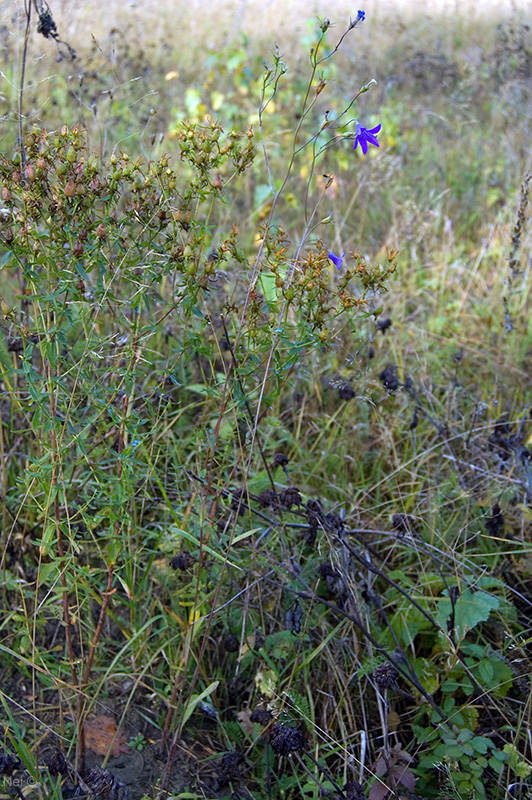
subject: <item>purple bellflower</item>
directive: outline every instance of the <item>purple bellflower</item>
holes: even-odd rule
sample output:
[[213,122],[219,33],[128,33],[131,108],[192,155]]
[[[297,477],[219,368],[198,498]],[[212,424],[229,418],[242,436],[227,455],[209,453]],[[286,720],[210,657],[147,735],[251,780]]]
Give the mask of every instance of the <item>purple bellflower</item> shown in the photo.
[[355,128],[355,137],[354,150],[360,144],[364,156],[367,152],[369,143],[377,147],[380,147],[376,134],[381,130],[381,123],[371,129],[367,129],[357,121]]
[[357,21],[364,21],[365,19],[365,11],[359,10],[357,14]]
[[343,265],[343,260],[345,256],[345,252],[340,256],[335,255],[332,251],[328,251],[328,257],[334,264],[337,268],[337,269],[341,269]]

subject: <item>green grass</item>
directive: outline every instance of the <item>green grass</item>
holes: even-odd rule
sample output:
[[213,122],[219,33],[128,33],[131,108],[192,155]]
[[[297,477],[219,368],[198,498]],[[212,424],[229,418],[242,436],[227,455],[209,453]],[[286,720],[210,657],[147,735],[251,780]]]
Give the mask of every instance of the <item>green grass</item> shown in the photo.
[[[508,786],[524,798],[529,786],[531,539],[529,252],[529,76],[532,48],[522,9],[501,18],[446,13],[433,17],[380,5],[334,49],[349,20],[341,6],[328,31],[289,8],[282,22],[264,18],[261,3],[221,9],[212,21],[202,5],[188,4],[175,27],[172,7],[118,9],[52,8],[61,36],[78,51],[78,60],[54,62],[57,46],[30,25],[21,121],[18,117],[24,19],[8,19],[0,113],[1,263],[0,411],[2,743],[0,774],[11,797],[24,785],[45,798],[116,793],[123,779],[133,796],[292,798],[505,798]],[[382,125],[379,149],[353,151],[354,120]],[[334,127],[324,125],[325,113],[335,120],[373,77],[377,78]],[[339,272],[327,258],[328,250],[347,255]]]

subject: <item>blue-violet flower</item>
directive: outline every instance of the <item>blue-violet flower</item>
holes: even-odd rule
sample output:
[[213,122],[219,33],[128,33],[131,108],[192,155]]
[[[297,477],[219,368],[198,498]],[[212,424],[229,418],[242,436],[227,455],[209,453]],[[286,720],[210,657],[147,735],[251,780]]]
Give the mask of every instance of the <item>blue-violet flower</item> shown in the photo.
[[357,14],[357,21],[364,21],[365,19],[365,11],[361,10],[359,10]]
[[341,269],[343,265],[343,260],[345,256],[345,252],[340,256],[335,255],[332,251],[328,251],[328,256],[330,260],[334,263],[337,268],[337,269]]
[[354,150],[360,144],[364,156],[367,152],[369,143],[377,147],[380,147],[376,134],[381,130],[381,123],[371,129],[367,129],[357,121],[355,128],[355,137]]

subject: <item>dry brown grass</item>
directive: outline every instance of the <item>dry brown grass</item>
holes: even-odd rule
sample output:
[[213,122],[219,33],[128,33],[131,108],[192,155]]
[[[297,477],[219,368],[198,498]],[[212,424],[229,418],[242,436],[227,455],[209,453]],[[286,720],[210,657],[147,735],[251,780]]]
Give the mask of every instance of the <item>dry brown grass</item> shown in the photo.
[[[114,0],[105,3],[76,0],[54,0],[51,8],[61,34],[81,52],[90,45],[92,36],[99,40],[115,28],[127,27],[142,46],[162,45],[169,55],[173,51],[200,61],[206,50],[222,47],[241,33],[245,34],[253,45],[270,47],[275,42],[292,57],[298,55],[289,51],[305,32],[310,19],[327,16],[341,28],[359,8],[346,0],[330,0],[326,3],[297,0],[220,0],[211,3],[206,0],[160,0],[156,3],[147,0],[125,3]],[[413,3],[408,0],[374,0],[369,4],[360,1],[367,14],[366,22],[356,33],[356,40],[368,49],[384,53],[402,43],[426,50],[435,45],[447,49],[461,45],[466,53],[473,47],[486,46],[496,25],[507,18],[509,13],[523,17],[530,16],[530,8],[526,0],[468,0],[433,0]],[[18,0],[14,3],[4,2],[0,8],[0,23],[12,31],[24,26],[24,3]],[[43,50],[45,44],[41,39],[38,49]]]

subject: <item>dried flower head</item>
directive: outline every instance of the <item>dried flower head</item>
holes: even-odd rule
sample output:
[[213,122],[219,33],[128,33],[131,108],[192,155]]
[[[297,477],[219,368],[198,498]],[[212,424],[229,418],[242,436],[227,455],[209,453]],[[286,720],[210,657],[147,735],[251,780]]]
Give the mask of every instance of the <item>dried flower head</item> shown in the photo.
[[125,788],[124,784],[115,777],[110,771],[97,766],[90,770],[86,777],[86,782],[94,794],[106,796],[118,795],[121,789],[124,790]]
[[397,513],[392,516],[391,524],[394,529],[400,533],[411,533],[415,529],[416,521],[415,517],[404,513]]
[[39,20],[37,30],[37,32],[47,38],[51,37],[53,38],[57,38],[58,32],[56,24],[48,8],[45,8],[39,14]]
[[379,375],[379,379],[383,385],[385,389],[391,393],[395,392],[399,388],[400,384],[397,374],[397,366],[393,364],[389,364]]
[[194,562],[194,558],[188,552],[184,551],[179,551],[170,561],[170,565],[172,569],[176,570],[185,571],[191,567]]
[[302,751],[306,749],[306,744],[304,736],[302,732],[289,726],[278,723],[273,728],[270,734],[270,744],[276,755],[283,756],[287,756],[294,752]]
[[389,316],[385,318],[380,318],[375,322],[375,326],[377,330],[384,334],[386,330],[392,326],[393,322]]
[[344,793],[347,800],[367,800],[362,786],[357,780],[347,781],[344,787]]
[[338,389],[338,394],[341,400],[350,400],[355,396],[355,392],[350,382],[346,381],[340,385]]
[[296,487],[288,487],[280,493],[279,498],[281,505],[289,510],[295,505],[301,505],[303,500],[299,491]]
[[273,489],[269,488],[262,491],[258,497],[258,503],[264,508],[273,507],[277,501],[277,497],[276,493]]
[[272,712],[266,708],[257,708],[253,710],[250,716],[250,721],[265,726],[269,724],[273,718]]
[[67,774],[69,770],[68,764],[64,755],[60,749],[56,748],[49,758],[47,764],[50,774],[54,776]]
[[223,642],[223,647],[226,652],[235,652],[239,650],[240,643],[237,635],[233,633],[229,633],[224,636]]
[[397,684],[398,671],[391,663],[387,662],[374,669],[373,677],[378,688],[383,690],[390,688],[395,688]]
[[273,466],[276,467],[280,466],[285,467],[289,463],[289,459],[284,453],[276,452],[273,457]]
[[22,763],[18,756],[11,753],[6,753],[0,749],[0,775],[5,775],[10,776],[15,769],[19,769],[22,765]]

